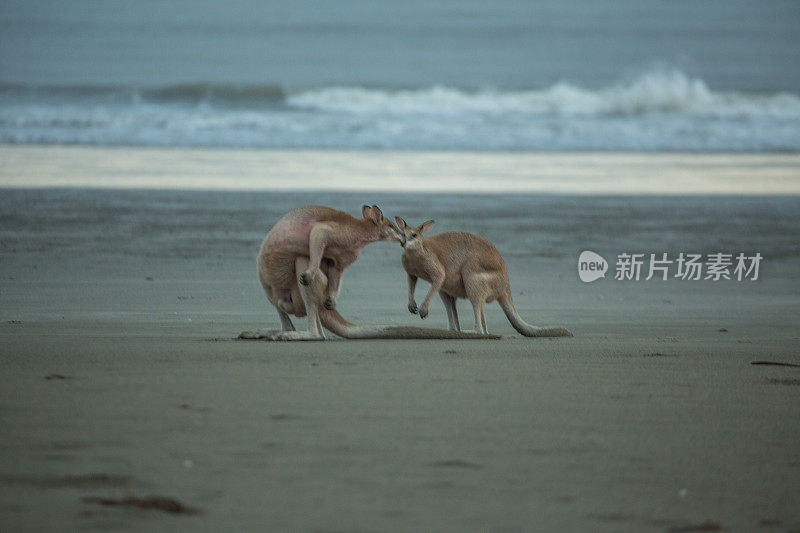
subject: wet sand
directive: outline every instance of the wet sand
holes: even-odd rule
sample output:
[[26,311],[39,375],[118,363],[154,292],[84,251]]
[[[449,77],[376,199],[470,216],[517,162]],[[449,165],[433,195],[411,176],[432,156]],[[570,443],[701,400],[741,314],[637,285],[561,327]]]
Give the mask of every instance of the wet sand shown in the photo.
[[[708,197],[454,196],[401,194],[165,192],[7,189],[0,200],[0,371],[0,525],[7,530],[281,530],[358,531],[412,530],[687,531],[701,526],[743,531],[788,531],[800,528],[797,408],[800,397],[800,368],[750,364],[756,360],[800,364],[799,210],[797,197]],[[514,332],[495,303],[487,308],[489,329],[506,337],[496,341],[331,341],[323,343],[276,343],[234,340],[239,331],[279,325],[257,283],[254,260],[262,236],[283,210],[315,200],[356,213],[361,203],[378,203],[388,212],[416,220],[431,212],[439,230],[469,229],[493,240],[508,261],[516,306],[529,323],[570,327],[574,339],[526,339]],[[760,251],[765,257],[759,281],[578,281],[576,255],[587,248],[608,256],[624,251],[665,252]],[[437,299],[424,323],[405,310],[405,282],[396,245],[380,243],[369,246],[345,276],[339,311],[351,321],[444,327],[447,319]],[[99,505],[84,498],[150,497],[174,498],[196,512],[188,513]],[[459,304],[463,325],[471,326],[469,305]]]

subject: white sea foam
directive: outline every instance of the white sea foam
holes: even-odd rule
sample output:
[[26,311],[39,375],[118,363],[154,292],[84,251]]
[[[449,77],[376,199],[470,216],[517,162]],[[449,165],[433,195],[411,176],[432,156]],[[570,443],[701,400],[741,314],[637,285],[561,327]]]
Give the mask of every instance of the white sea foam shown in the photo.
[[512,113],[578,115],[638,115],[650,113],[685,115],[701,117],[757,117],[767,115],[800,118],[800,97],[792,94],[758,95],[712,92],[701,79],[691,78],[676,70],[656,70],[647,73],[629,83],[599,90],[588,90],[563,82],[542,90],[514,91],[487,90],[470,92],[440,86],[424,89],[394,91],[353,87],[336,87],[305,91],[289,96],[287,101],[290,106],[303,109],[352,113],[401,115],[409,113],[450,115],[477,113],[494,115]]
[[18,144],[74,144],[299,148],[509,150],[755,151],[800,151],[800,96],[791,93],[757,94],[713,91],[704,81],[673,70],[654,70],[630,81],[594,91],[563,82],[541,90],[464,90],[441,86],[404,90],[355,87],[326,87],[292,92],[275,86],[234,87],[203,84],[156,88],[118,87],[78,87],[32,88],[0,85],[0,142]]

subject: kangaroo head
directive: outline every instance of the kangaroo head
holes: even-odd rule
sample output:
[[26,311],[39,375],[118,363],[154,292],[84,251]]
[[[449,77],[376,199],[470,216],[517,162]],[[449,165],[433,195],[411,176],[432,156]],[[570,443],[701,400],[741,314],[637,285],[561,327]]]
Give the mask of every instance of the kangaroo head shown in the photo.
[[403,238],[400,241],[401,246],[405,248],[406,246],[415,247],[421,243],[423,235],[432,227],[435,222],[434,220],[427,221],[417,227],[413,227],[407,224],[405,220],[399,217],[395,217],[395,220]]
[[378,206],[374,205],[372,207],[365,205],[362,208],[363,218],[376,225],[379,229],[379,241],[390,241],[401,242],[402,238],[402,232],[388,219],[383,216],[383,214]]

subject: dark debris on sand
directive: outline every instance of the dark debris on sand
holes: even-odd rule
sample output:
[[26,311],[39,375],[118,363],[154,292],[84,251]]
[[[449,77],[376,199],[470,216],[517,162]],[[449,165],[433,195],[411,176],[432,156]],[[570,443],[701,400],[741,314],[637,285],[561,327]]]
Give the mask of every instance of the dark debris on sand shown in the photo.
[[720,531],[722,531],[725,529],[723,525],[717,522],[711,521],[707,521],[702,523],[684,526],[679,526],[671,528],[670,532],[674,533],[693,532]]
[[190,514],[198,512],[177,500],[168,497],[153,495],[154,496],[140,497],[131,496],[124,498],[119,498],[83,497],[82,502],[106,506],[126,506],[144,510],[156,510],[176,514]]
[[73,379],[69,376],[66,376],[61,374],[53,373],[55,374],[50,374],[44,377],[45,380],[62,380]]
[[789,363],[785,362],[767,361],[752,361],[751,365],[774,366],[792,367],[796,368],[800,368],[800,364]]
[[788,378],[784,379],[776,378],[768,378],[768,382],[771,384],[781,385],[796,386],[800,386],[800,379],[794,379]]

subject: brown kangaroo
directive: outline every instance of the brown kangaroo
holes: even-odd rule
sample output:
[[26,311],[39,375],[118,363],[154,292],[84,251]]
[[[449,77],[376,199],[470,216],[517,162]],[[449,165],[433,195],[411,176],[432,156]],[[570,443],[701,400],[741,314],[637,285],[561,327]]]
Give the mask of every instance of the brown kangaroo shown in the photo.
[[[435,224],[432,219],[417,227],[410,227],[401,217],[395,217],[398,227],[403,233],[404,239],[400,241],[403,247],[402,264],[408,275],[408,308],[411,313],[418,313],[423,320],[428,314],[430,301],[438,291],[447,312],[450,330],[460,331],[456,303],[457,298],[468,298],[472,304],[475,318],[475,332],[488,334],[485,313],[485,304],[497,300],[514,329],[524,336],[537,337],[572,336],[571,332],[562,327],[536,327],[523,321],[513,303],[506,264],[495,246],[485,239],[473,234],[461,232],[446,232],[423,239],[422,236]],[[433,285],[418,309],[415,301],[414,292],[418,277]]]
[[[266,336],[274,340],[325,340],[323,326],[338,335],[348,338],[498,338],[432,329],[375,325],[356,325],[348,322],[334,309],[341,287],[341,280],[344,269],[354,262],[367,244],[378,241],[400,241],[403,235],[382,213],[377,206],[362,206],[363,219],[358,219],[344,212],[321,206],[306,206],[294,209],[279,220],[263,241],[257,260],[259,279],[269,300],[277,309],[283,330],[264,333],[243,332],[241,338],[261,338]],[[308,316],[308,331],[296,331],[289,316],[293,314],[299,318]]]

